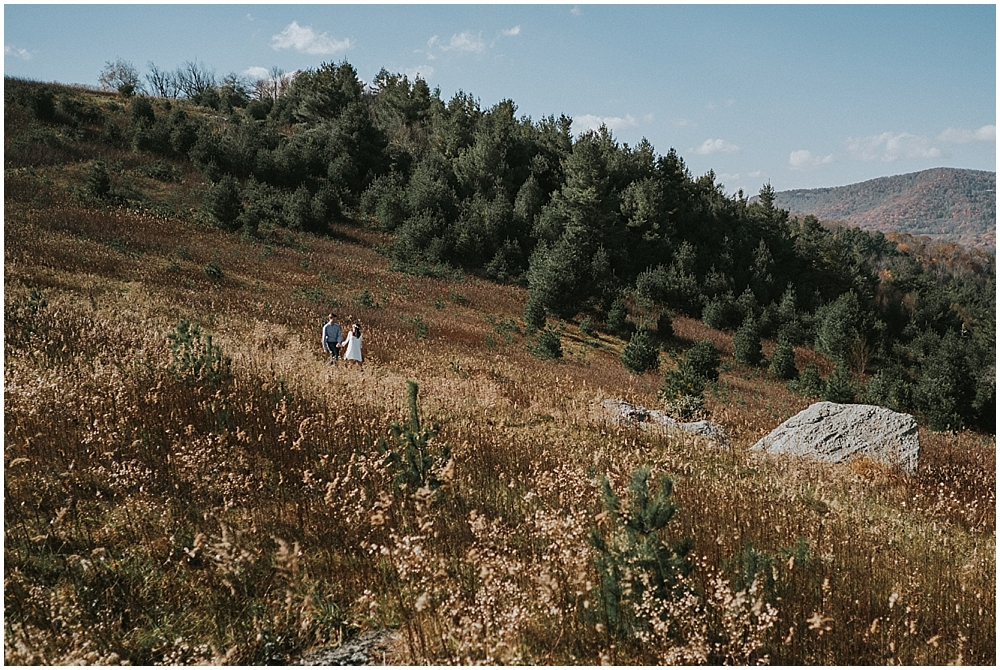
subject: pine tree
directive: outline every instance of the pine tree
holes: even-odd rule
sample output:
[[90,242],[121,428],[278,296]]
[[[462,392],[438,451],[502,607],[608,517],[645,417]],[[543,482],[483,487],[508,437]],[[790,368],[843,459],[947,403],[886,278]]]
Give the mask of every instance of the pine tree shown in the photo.
[[797,379],[789,382],[788,388],[803,395],[814,397],[820,397],[824,392],[825,386],[814,363],[809,363],[801,373]]
[[525,306],[523,316],[527,327],[526,329],[529,334],[536,332],[545,326],[546,320],[546,316],[545,309],[535,295],[529,293],[529,298]]
[[85,184],[86,189],[89,194],[98,198],[102,198],[108,195],[111,189],[111,184],[109,174],[106,165],[101,161],[95,161],[88,172]]
[[855,399],[855,391],[852,377],[847,365],[838,365],[826,382],[823,394],[823,398],[829,402],[840,403],[853,403]]
[[233,176],[227,174],[222,176],[218,182],[212,186],[206,194],[204,200],[204,205],[207,211],[223,229],[235,230],[238,221],[243,209],[239,184]]
[[673,338],[675,334],[672,317],[671,313],[667,310],[663,310],[657,315],[656,327],[657,335],[661,342],[665,342]]
[[531,350],[534,356],[544,360],[561,358],[563,355],[559,333],[551,327],[546,327],[538,333],[535,343]]
[[624,349],[620,359],[625,367],[632,373],[638,375],[659,368],[659,351],[651,334],[644,328],[639,328],[632,336],[629,342]]
[[758,324],[752,316],[748,316],[735,334],[733,341],[736,361],[744,365],[755,366],[759,365],[762,359],[762,348]]
[[621,298],[615,299],[610,308],[606,320],[606,327],[608,332],[619,337],[624,337],[628,335],[629,329],[628,315],[625,303]]
[[784,338],[780,338],[772,356],[771,362],[769,368],[770,372],[779,378],[785,380],[790,380],[794,379],[799,375],[795,364],[794,349],[790,341]]

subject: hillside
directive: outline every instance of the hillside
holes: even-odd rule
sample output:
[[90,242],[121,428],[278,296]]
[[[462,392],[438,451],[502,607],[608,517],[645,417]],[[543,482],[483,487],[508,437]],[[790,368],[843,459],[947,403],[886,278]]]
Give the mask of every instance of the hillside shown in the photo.
[[841,187],[782,191],[776,194],[775,203],[793,214],[812,215],[823,221],[837,221],[864,229],[885,232],[902,232],[975,246],[995,247],[996,209],[996,174],[991,172],[946,168],[937,168],[919,172],[880,178]]
[[[119,97],[59,88],[51,98],[30,95],[5,107],[4,244],[4,476],[5,664],[289,664],[310,650],[339,646],[370,631],[394,630],[392,649],[376,663],[577,665],[616,664],[995,664],[995,437],[981,430],[932,430],[922,414],[920,467],[913,477],[866,459],[843,466],[765,456],[748,448],[772,428],[818,399],[825,387],[792,386],[762,365],[738,361],[734,328],[717,329],[634,294],[618,303],[623,322],[612,328],[612,312],[583,311],[564,319],[542,313],[540,331],[525,320],[529,289],[450,267],[420,274],[398,265],[391,249],[400,236],[342,211],[305,207],[302,184],[279,191],[288,208],[253,209],[255,226],[232,226],[229,212],[278,197],[248,177],[240,183],[244,200],[223,198],[234,179],[206,157],[226,131],[215,110],[184,100],[153,100],[148,115],[175,120],[179,147],[185,124],[214,124],[182,153],[145,149],[152,127],[146,110]],[[984,270],[975,263],[932,268],[937,283],[905,252],[878,268],[900,280],[872,284],[886,305],[907,298],[917,323],[935,320],[918,342],[934,381],[946,382],[954,328],[986,333],[979,297]],[[617,425],[598,409],[607,397],[663,408],[660,390],[696,344],[707,341],[719,352],[718,378],[688,397],[729,433],[729,445]],[[365,366],[328,365],[319,331],[330,311],[363,327]],[[657,337],[654,368],[631,374],[621,357],[639,323]],[[791,350],[792,367],[830,380],[841,366],[806,338]],[[795,238],[828,253],[861,253],[865,246],[816,227]],[[859,393],[872,385],[874,355],[860,338],[851,354]],[[888,399],[909,393],[908,378],[882,375]],[[236,110],[225,124],[238,135],[250,122]],[[965,287],[952,304],[938,289],[954,281]],[[771,336],[762,339],[763,356],[775,358],[779,343]],[[555,338],[562,356],[543,357],[544,338]],[[973,407],[974,386],[964,379],[961,401]]]

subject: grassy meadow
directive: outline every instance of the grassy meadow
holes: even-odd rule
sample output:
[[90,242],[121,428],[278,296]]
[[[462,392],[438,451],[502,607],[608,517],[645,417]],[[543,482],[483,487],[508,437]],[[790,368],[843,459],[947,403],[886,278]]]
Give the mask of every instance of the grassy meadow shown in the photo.
[[[921,431],[920,470],[911,478],[869,461],[840,466],[765,456],[748,450],[754,442],[814,400],[790,392],[767,372],[735,364],[731,336],[687,318],[674,319],[677,351],[709,337],[723,353],[720,381],[706,396],[706,407],[732,438],[729,447],[617,426],[600,413],[600,400],[619,397],[652,408],[670,356],[661,353],[660,373],[631,376],[618,360],[625,342],[559,322],[564,358],[539,361],[521,317],[527,291],[476,279],[432,279],[393,272],[379,250],[382,234],[342,224],[327,238],[277,230],[269,237],[242,238],[207,225],[195,211],[208,183],[189,164],[177,161],[175,182],[149,178],[151,157],[83,142],[30,155],[7,136],[4,187],[4,655],[7,664],[284,664],[315,648],[386,626],[399,632],[391,662],[405,664],[996,664],[995,437]],[[365,366],[327,366],[319,331],[331,310],[363,327]],[[109,162],[115,187],[143,194],[150,206],[126,208],[97,202],[77,193],[93,159]],[[683,570],[651,559],[648,547],[690,541]],[[833,366],[809,349],[796,349],[798,367],[814,361],[825,376]],[[660,503],[660,521],[636,530],[638,518]],[[414,418],[408,381],[420,385]]]

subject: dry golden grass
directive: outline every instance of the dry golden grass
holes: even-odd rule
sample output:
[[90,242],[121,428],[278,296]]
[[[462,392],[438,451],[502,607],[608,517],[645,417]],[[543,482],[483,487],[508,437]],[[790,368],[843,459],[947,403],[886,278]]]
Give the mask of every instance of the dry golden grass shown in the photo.
[[[974,434],[922,433],[921,466],[913,478],[867,461],[838,466],[758,455],[748,446],[810,402],[761,373],[731,363],[731,337],[679,316],[674,323],[680,343],[712,338],[728,366],[705,404],[733,437],[731,448],[609,425],[594,408],[611,396],[654,407],[661,374],[629,375],[618,360],[623,342],[564,326],[562,361],[538,361],[527,352],[520,316],[526,293],[470,277],[461,283],[396,274],[373,249],[384,237],[340,226],[329,239],[298,235],[285,244],[241,241],[190,219],[87,208],[68,195],[57,171],[9,172],[5,180],[5,662],[10,663],[278,663],[367,628],[399,628],[399,663],[657,664],[664,663],[894,664],[995,663],[995,440]],[[611,532],[598,490],[601,475],[620,493],[642,464],[673,477],[679,512],[666,530],[670,538],[691,537],[694,568],[672,599],[645,597],[622,604],[644,625],[620,637],[609,629],[591,531]],[[423,425],[441,424],[430,447],[451,446],[437,492],[400,489],[379,445],[393,422],[406,422],[406,380],[418,380]],[[231,359],[232,377],[216,384],[173,375],[167,336],[182,317],[200,324]],[[330,310],[364,326],[365,367],[326,366],[318,330]],[[218,282],[203,271],[214,257],[226,275]],[[799,350],[796,358],[823,363],[812,351]]]

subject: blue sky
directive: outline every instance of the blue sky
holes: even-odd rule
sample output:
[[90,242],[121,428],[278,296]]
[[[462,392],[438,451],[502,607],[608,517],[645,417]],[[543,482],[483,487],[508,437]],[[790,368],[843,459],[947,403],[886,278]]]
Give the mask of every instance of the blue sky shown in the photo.
[[221,75],[262,72],[275,66],[289,72],[347,59],[368,82],[383,68],[412,76],[419,73],[447,99],[460,89],[477,97],[484,109],[507,97],[517,104],[519,114],[534,118],[563,114],[574,118],[574,132],[605,122],[619,141],[633,145],[645,137],[661,155],[674,147],[696,176],[713,169],[726,191],[754,194],[768,181],[778,190],[834,186],[942,166],[996,171],[996,5],[740,5],[444,4],[15,5],[4,5],[5,76],[96,85],[105,62],[122,57],[145,74],[149,60],[168,71],[194,59]]

